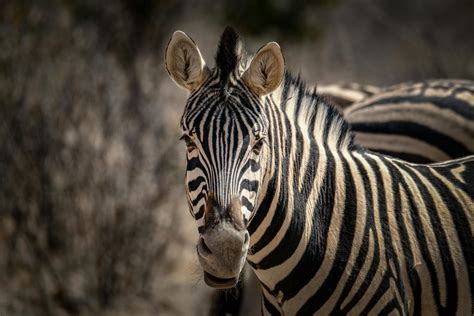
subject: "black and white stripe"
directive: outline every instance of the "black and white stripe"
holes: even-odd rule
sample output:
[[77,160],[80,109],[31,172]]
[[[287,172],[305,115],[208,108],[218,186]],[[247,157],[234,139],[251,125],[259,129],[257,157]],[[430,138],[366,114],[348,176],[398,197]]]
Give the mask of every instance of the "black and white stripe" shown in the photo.
[[432,80],[427,82],[406,83],[386,88],[380,92],[357,102],[344,110],[344,117],[351,124],[355,137],[355,142],[366,148],[414,162],[423,163],[442,161],[474,154],[474,82],[465,80]]
[[[355,135],[355,143],[370,150],[383,153],[412,162],[437,162],[474,154],[474,122],[473,118],[474,104],[474,82],[466,80],[439,79],[422,82],[408,82],[387,87],[379,87],[354,83],[322,85],[318,84],[316,92],[331,102],[342,113],[346,113],[345,119],[349,122],[354,122],[353,131]],[[247,284],[243,283],[242,286],[249,290]],[[460,112],[464,114],[458,115],[452,114]],[[432,130],[436,130],[437,136]]]
[[[208,207],[209,192],[213,192],[212,200],[223,206],[232,204],[235,196],[242,200],[241,189],[245,179],[252,179],[255,197],[241,214],[250,238],[247,258],[262,286],[262,313],[271,315],[346,314],[472,315],[472,287],[474,283],[472,269],[473,248],[472,244],[474,199],[474,156],[435,165],[418,165],[368,151],[354,144],[349,126],[339,113],[298,79],[286,74],[280,87],[265,95],[260,94],[275,74],[271,68],[281,66],[282,61],[274,44],[267,44],[255,64],[251,63],[252,73],[235,71],[221,71],[227,67],[216,68],[198,87],[192,82],[192,92],[183,114],[182,127],[188,146],[187,182],[189,199],[195,217],[215,235],[213,223],[206,221],[207,213],[216,209],[215,205]],[[220,216],[227,220],[215,224],[221,232],[226,222],[239,228],[236,208],[219,207]],[[229,284],[232,280],[210,276],[209,284]],[[221,261],[214,259],[205,262],[208,276],[211,262],[219,262],[217,273],[223,272]],[[213,252],[204,245],[204,255],[212,256]],[[196,208],[200,203],[204,205],[203,212]],[[226,33],[236,34],[228,28]]]
[[261,169],[259,152],[263,143],[261,136],[267,133],[267,122],[259,119],[261,108],[256,97],[242,90],[242,84],[231,80],[227,85],[226,93],[222,93],[219,77],[219,72],[215,72],[208,80],[202,89],[191,95],[187,103],[181,122],[183,138],[188,144],[187,157],[186,186],[190,205],[194,211],[193,215],[199,223],[199,227],[204,226],[204,212],[205,202],[209,192],[213,192],[217,203],[221,205],[229,205],[231,196],[240,196],[244,215],[244,221],[248,222],[257,196]]
[[[276,137],[268,143],[275,144],[269,152],[275,155],[275,163],[264,168],[271,171],[269,185],[263,189],[255,219],[247,226],[251,236],[251,252],[248,259],[262,283],[264,290],[264,306],[270,314],[277,312],[281,314],[348,313],[360,314],[395,311],[400,314],[430,314],[470,314],[472,274],[468,267],[472,264],[472,213],[474,209],[474,157],[438,165],[415,165],[374,153],[367,152],[350,142],[351,135],[341,118],[315,95],[303,93],[304,85],[287,76],[283,89],[266,98],[267,110],[271,118],[269,132],[277,129]],[[299,109],[302,116],[314,118],[303,125],[304,119],[293,115]],[[280,101],[294,100],[293,105]]]
[[355,83],[340,83],[338,84],[317,84],[317,93],[324,97],[334,105],[335,105],[338,110],[342,111],[355,103],[361,102],[366,99],[385,90],[380,87],[372,85]]

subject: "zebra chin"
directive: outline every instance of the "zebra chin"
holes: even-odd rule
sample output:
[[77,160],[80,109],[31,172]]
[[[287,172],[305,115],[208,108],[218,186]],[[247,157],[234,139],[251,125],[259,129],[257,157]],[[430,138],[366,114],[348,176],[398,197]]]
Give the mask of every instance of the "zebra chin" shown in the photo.
[[221,289],[231,288],[235,286],[239,279],[240,274],[244,266],[246,258],[245,254],[231,266],[227,265],[224,266],[222,263],[216,264],[216,261],[211,263],[207,261],[200,255],[198,249],[198,255],[203,271],[204,280],[207,285],[214,288]]
[[216,277],[204,271],[204,279],[206,284],[211,287],[219,289],[225,289],[234,287],[237,283],[238,281],[238,277],[228,278],[230,279],[224,279]]

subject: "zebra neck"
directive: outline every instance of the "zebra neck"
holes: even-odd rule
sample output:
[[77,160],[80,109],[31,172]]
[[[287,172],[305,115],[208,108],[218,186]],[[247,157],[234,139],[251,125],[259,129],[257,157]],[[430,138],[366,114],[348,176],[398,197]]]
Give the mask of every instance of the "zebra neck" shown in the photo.
[[[290,193],[289,189],[297,188],[298,193],[298,199],[307,200],[311,198],[312,188],[316,185],[321,186],[326,181],[331,181],[323,175],[325,170],[333,167],[326,164],[333,163],[326,152],[348,152],[354,148],[350,131],[348,125],[335,109],[302,83],[300,79],[293,77],[287,73],[283,82],[279,89],[265,98],[264,108],[269,121],[268,144],[263,153],[265,169],[262,183],[256,207],[257,211],[249,226],[249,231],[251,235],[261,223],[262,218],[268,211],[278,207],[286,209],[283,205],[277,203],[278,200],[286,200]],[[318,167],[322,168],[316,173]]]
[[[315,146],[312,153],[308,155],[306,167],[296,161],[305,159],[299,158],[292,162],[284,157],[280,158],[281,166],[265,184],[262,188],[265,197],[256,212],[256,216],[249,227],[251,248],[248,260],[260,281],[264,290],[272,297],[281,299],[280,304],[295,297],[300,289],[300,283],[295,281],[305,277],[305,270],[310,276],[330,269],[330,265],[326,258],[336,257],[336,248],[327,247],[338,234],[333,218],[341,218],[340,213],[345,211],[343,205],[346,193],[343,184],[344,180],[343,176],[345,171],[338,153],[321,146]],[[349,233],[346,238],[351,238]]]
[[352,138],[345,123],[334,110],[316,95],[299,84],[283,85],[281,92],[266,98],[267,115],[270,122],[265,174],[255,215],[249,225],[251,249],[248,259],[266,290],[274,297],[278,297],[281,290],[285,298],[291,297],[293,277],[285,274],[289,271],[302,271],[293,269],[297,261],[299,265],[311,265],[313,269],[322,267],[327,245],[329,223],[337,208],[337,197],[342,194],[338,188],[337,175],[344,174],[344,167],[341,163],[340,155],[351,156]]

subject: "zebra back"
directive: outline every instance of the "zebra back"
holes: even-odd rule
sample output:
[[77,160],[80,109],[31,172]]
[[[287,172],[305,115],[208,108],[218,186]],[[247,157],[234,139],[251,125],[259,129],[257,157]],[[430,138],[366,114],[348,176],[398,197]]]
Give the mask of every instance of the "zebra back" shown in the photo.
[[368,98],[381,92],[383,89],[379,87],[373,85],[354,83],[340,83],[338,84],[318,84],[316,88],[316,92],[320,95],[324,97],[334,105],[338,110],[342,112],[346,108],[350,106],[355,103],[360,102]]
[[344,110],[344,117],[351,124],[355,137],[355,142],[366,148],[414,162],[424,163],[441,161],[466,156],[474,153],[474,82],[465,80],[433,80],[425,82],[405,83],[386,88],[383,91],[354,104]]

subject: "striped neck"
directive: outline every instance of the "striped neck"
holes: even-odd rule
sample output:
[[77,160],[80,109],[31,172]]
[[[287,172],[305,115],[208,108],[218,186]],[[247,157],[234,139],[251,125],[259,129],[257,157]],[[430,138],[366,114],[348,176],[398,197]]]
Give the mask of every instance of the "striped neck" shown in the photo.
[[301,134],[305,136],[309,139],[313,138],[317,143],[326,145],[334,149],[349,149],[353,147],[353,137],[348,124],[339,112],[324,98],[317,94],[314,87],[307,87],[298,75],[296,78],[287,72],[280,88],[267,98],[273,100],[274,106],[269,111],[273,111],[277,110],[284,115],[285,123],[295,129]]
[[[284,289],[286,298],[292,295],[292,276],[281,279],[281,274],[291,270],[288,266],[294,267],[297,259],[304,258],[298,265],[311,265],[316,268],[322,264],[330,220],[335,201],[334,197],[336,190],[336,156],[348,152],[354,148],[349,127],[337,111],[322,98],[303,85],[300,79],[287,74],[279,90],[265,98],[265,106],[269,121],[268,150],[266,154],[266,172],[259,195],[260,199],[255,214],[248,227],[251,249],[247,260],[255,270],[265,289],[275,297]],[[272,283],[272,275],[277,276],[278,284]],[[313,249],[309,254],[305,249]],[[298,251],[301,256],[294,256]]]

